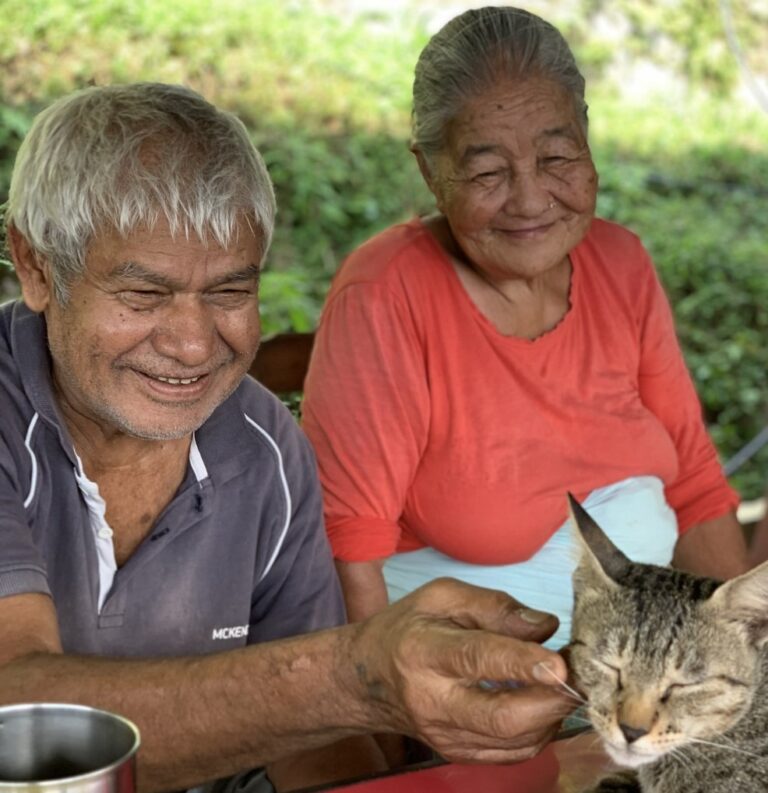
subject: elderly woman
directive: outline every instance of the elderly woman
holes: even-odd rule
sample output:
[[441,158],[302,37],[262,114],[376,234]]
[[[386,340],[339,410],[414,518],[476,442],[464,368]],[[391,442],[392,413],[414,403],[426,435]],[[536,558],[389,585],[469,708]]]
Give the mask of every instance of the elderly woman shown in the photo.
[[326,520],[351,619],[361,619],[425,581],[443,574],[505,590],[529,604],[557,613],[562,623],[554,645],[568,639],[574,540],[567,523],[565,491],[572,491],[610,532],[614,541],[632,558],[726,578],[746,568],[744,541],[734,515],[737,496],[724,479],[676,339],[670,309],[646,251],[632,232],[594,217],[598,180],[588,144],[584,80],[564,39],[550,24],[526,11],[505,7],[473,9],[452,20],[430,40],[417,62],[413,92],[413,150],[438,212],[388,229],[354,251],[335,278],[322,318],[306,386],[303,424],[316,449],[324,490]]

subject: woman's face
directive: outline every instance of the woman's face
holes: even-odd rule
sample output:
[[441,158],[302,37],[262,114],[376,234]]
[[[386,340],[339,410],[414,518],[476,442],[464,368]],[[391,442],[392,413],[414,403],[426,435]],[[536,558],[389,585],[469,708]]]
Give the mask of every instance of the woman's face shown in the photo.
[[437,156],[433,172],[425,175],[441,212],[445,215],[457,242],[473,265],[493,278],[533,278],[560,264],[586,232],[594,213],[598,179],[586,139],[570,97],[562,87],[548,79],[536,77],[520,81],[506,81],[469,101],[448,128],[446,148]]

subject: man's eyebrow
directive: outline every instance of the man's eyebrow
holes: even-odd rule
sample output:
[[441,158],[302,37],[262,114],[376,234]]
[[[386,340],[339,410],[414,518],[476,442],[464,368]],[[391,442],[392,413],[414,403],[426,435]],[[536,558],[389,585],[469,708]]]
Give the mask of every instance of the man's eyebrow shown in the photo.
[[[128,260],[116,266],[110,273],[112,278],[139,281],[171,290],[177,290],[183,288],[183,282],[148,269],[139,263],[132,260]],[[241,268],[223,274],[207,285],[208,288],[218,286],[227,283],[235,283],[255,280],[259,281],[261,269],[258,264],[254,263]]]
[[261,270],[260,266],[256,263],[252,263],[243,268],[226,273],[221,276],[211,283],[210,286],[216,286],[228,283],[234,283],[250,281],[254,281],[258,282],[260,280]]

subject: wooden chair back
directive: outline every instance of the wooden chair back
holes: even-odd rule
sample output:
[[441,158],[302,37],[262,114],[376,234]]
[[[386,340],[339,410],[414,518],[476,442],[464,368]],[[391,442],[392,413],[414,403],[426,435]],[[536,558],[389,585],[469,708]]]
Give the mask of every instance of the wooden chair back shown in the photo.
[[275,394],[280,394],[304,390],[303,386],[314,341],[314,332],[303,333],[291,332],[270,335],[262,340],[255,359],[250,369],[250,374]]

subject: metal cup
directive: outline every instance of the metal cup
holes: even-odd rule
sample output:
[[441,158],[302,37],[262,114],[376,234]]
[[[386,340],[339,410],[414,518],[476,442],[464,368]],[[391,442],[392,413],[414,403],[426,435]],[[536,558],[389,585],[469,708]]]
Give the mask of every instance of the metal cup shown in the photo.
[[0,793],[60,793],[135,793],[135,756],[140,742],[138,730],[130,721],[111,713],[83,706],[64,704],[22,704],[0,708]]

